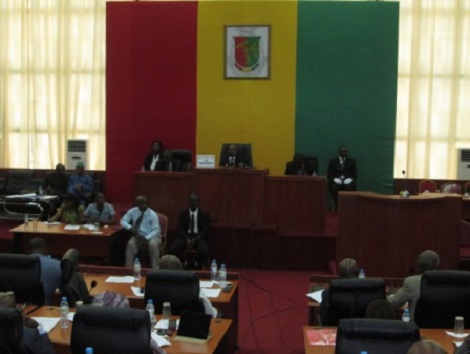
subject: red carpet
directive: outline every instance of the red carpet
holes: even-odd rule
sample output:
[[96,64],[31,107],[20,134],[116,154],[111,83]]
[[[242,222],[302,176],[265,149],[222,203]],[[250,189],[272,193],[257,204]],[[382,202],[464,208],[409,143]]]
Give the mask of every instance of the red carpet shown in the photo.
[[304,353],[302,327],[307,324],[307,299],[306,295],[309,283],[311,272],[291,271],[274,271],[240,270],[239,309],[239,354],[267,354]]

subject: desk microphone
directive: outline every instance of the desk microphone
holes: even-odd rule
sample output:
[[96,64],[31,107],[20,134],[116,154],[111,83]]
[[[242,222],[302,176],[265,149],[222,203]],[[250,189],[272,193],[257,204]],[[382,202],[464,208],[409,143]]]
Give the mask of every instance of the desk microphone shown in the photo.
[[408,197],[409,193],[407,189],[406,172],[405,170],[402,170],[403,180],[403,186],[404,188],[403,191],[399,194],[403,197]]
[[96,280],[92,280],[90,286],[89,292],[91,292],[91,290],[97,286],[98,282]]

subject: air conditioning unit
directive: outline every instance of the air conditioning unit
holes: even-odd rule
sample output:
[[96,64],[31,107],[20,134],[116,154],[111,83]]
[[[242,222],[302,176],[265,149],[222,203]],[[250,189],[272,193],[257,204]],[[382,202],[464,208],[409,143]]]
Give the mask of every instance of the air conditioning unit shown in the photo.
[[458,149],[457,166],[457,179],[462,180],[470,180],[470,148],[466,148],[464,149]]
[[88,141],[86,140],[71,139],[67,141],[67,169],[72,170],[76,168],[76,164],[80,161],[83,162],[86,167],[87,162],[88,150]]

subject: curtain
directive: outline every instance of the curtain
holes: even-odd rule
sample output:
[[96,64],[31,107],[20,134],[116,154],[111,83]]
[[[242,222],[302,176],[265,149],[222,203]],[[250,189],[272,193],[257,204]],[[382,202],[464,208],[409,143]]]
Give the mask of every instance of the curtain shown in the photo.
[[456,179],[458,157],[456,149],[464,147],[470,148],[470,0],[400,0],[399,70],[394,177],[402,177],[402,171],[406,170],[406,177],[413,178]]
[[0,110],[1,114],[0,139],[0,163],[2,167],[25,168],[53,168],[59,162],[66,162],[67,139],[88,139],[88,154],[87,169],[105,169],[105,0],[1,0],[0,5],[0,69]]

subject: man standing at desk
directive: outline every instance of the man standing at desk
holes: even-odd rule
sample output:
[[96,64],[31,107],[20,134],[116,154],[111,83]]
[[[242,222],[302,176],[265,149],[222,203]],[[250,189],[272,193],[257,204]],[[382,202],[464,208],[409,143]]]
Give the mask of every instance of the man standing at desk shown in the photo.
[[196,268],[200,268],[204,263],[209,255],[207,240],[206,238],[209,227],[210,221],[209,213],[199,208],[199,197],[195,194],[191,194],[189,198],[189,208],[185,209],[180,215],[179,220],[178,233],[178,237],[170,247],[169,249],[169,253],[177,256],[180,256],[184,249],[196,249],[197,255],[193,265],[189,265],[185,264],[185,266],[193,266]]
[[79,199],[80,204],[85,205],[90,201],[93,190],[93,181],[89,175],[85,174],[84,169],[85,167],[83,162],[79,161],[76,166],[76,173],[71,175],[68,180],[67,188],[67,192],[75,196]]
[[336,211],[338,206],[338,191],[342,190],[347,191],[352,191],[356,190],[356,186],[355,182],[357,178],[357,171],[355,159],[348,157],[348,150],[345,145],[341,145],[338,150],[339,156],[330,160],[328,168],[328,179],[330,191],[331,191],[334,203],[333,209]]
[[121,220],[121,226],[130,232],[132,236],[127,244],[125,255],[125,266],[131,268],[133,265],[134,258],[137,253],[144,245],[148,245],[151,264],[152,269],[156,269],[159,261],[159,248],[162,242],[160,232],[160,228],[157,213],[148,207],[146,196],[138,196],[135,202],[135,206],[128,211]]

